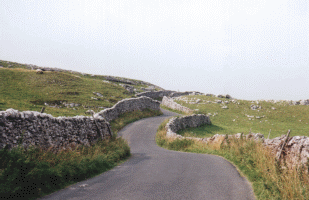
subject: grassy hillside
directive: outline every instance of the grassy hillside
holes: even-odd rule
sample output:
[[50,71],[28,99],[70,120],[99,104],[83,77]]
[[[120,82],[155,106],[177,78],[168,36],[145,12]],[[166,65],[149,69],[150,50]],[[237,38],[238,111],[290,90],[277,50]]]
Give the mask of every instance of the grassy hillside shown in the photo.
[[[309,120],[308,116],[309,110],[309,106],[305,105],[291,105],[287,102],[281,102],[273,103],[275,102],[257,101],[235,100],[230,100],[223,98],[212,97],[199,95],[200,96],[186,96],[182,97],[176,102],[191,109],[195,110],[195,113],[205,114],[209,114],[212,124],[211,126],[207,126],[195,129],[188,129],[180,132],[180,134],[199,137],[210,137],[215,134],[224,134],[249,133],[250,131],[254,133],[260,133],[267,137],[271,128],[270,138],[277,137],[287,133],[288,129],[291,129],[291,136],[302,135],[309,136]],[[251,110],[251,104],[260,107],[255,110]],[[213,103],[218,100],[227,101],[226,103]],[[201,101],[197,104],[190,104],[190,102],[196,102],[199,98]],[[227,106],[227,109],[223,109],[222,106]]]
[[[85,74],[66,72],[46,71],[42,74],[37,74],[35,70],[27,69],[27,65],[26,65],[4,61],[0,61],[0,66],[4,66],[0,70],[0,110],[4,110],[11,108],[23,111],[27,110],[40,111],[43,106],[46,107],[45,113],[51,114],[56,117],[59,116],[66,116],[85,115],[86,110],[91,109],[97,112],[107,107],[111,107],[117,102],[125,98],[135,97],[134,95],[128,91],[117,82],[110,82],[105,80],[104,76],[93,76]],[[133,86],[137,91],[141,92],[140,87],[148,87],[148,85],[137,84]],[[103,98],[93,93],[93,92],[102,94]],[[141,82],[135,80],[130,81]],[[72,105],[73,102],[76,106]]]

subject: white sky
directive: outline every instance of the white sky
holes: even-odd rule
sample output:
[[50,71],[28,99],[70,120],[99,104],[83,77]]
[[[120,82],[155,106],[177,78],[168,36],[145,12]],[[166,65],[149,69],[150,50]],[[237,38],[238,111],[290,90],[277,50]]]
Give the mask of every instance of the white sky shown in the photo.
[[0,0],[0,59],[49,67],[56,67],[94,74],[111,75],[138,79],[150,82],[166,89],[184,91],[189,90],[217,94],[227,94],[240,99],[288,99],[292,100],[309,99],[309,0],[147,0],[4,0]]

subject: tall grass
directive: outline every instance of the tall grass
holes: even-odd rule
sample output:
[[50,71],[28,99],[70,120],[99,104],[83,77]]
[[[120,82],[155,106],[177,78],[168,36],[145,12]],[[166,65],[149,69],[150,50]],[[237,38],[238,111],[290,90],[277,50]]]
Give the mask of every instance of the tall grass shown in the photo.
[[306,172],[308,169],[308,165],[292,169],[287,167],[285,163],[277,163],[274,156],[269,149],[265,148],[262,143],[243,139],[234,139],[224,140],[224,137],[212,143],[208,144],[196,141],[188,140],[171,139],[166,137],[166,132],[164,128],[166,122],[160,126],[157,133],[156,140],[158,145],[168,149],[189,152],[213,154],[221,156],[232,162],[237,167],[241,174],[245,175],[251,183],[255,194],[258,199],[309,199],[309,178]]
[[103,140],[90,147],[82,146],[73,150],[65,150],[55,153],[37,148],[30,148],[25,150],[21,147],[15,148],[11,150],[6,149],[0,150],[0,197],[8,199],[33,199],[55,191],[73,183],[92,177],[113,167],[120,161],[126,158],[130,155],[130,151],[129,147],[123,139],[119,138],[112,138],[108,140]]

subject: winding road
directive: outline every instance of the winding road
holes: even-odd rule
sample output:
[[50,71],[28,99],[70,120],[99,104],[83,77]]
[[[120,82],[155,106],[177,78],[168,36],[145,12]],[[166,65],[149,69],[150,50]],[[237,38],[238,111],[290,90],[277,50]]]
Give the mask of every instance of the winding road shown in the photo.
[[77,183],[57,192],[44,197],[43,199],[67,200],[72,199],[84,200],[88,199],[99,200],[144,200],[149,199],[158,200],[203,199],[215,200],[222,199],[233,199],[237,200],[248,199],[254,199],[253,191],[246,179],[240,175],[234,166],[223,158],[214,155],[187,153],[167,150],[156,145],[155,138],[157,129],[162,122],[176,113],[163,110],[164,115],[143,119],[128,125],[118,134],[127,140],[131,149],[132,156],[129,160],[107,172],[101,174],[93,178]]

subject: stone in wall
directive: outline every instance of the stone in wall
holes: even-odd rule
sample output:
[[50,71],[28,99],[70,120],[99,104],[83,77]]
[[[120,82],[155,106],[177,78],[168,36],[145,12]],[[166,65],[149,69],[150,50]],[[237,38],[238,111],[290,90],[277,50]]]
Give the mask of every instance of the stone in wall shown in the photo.
[[39,146],[44,149],[52,148],[55,149],[64,149],[81,144],[84,145],[90,145],[97,141],[100,138],[104,138],[112,135],[109,123],[103,118],[99,116],[95,118],[83,116],[69,117],[58,117],[56,118],[51,115],[34,111],[29,111],[19,112],[18,110],[8,109],[8,110],[0,112],[0,149],[7,145],[9,149],[17,146],[19,141],[23,147],[27,148],[30,146]]
[[95,114],[94,117],[98,117],[100,116],[107,120],[109,122],[115,119],[120,115],[126,112],[130,112],[138,110],[143,110],[147,109],[156,110],[160,110],[160,102],[148,97],[142,96],[143,97],[125,99],[120,101],[111,108],[108,108]]
[[179,104],[175,102],[174,102],[173,98],[171,98],[164,96],[162,100],[162,105],[163,105],[172,109],[181,111],[186,113],[190,113],[194,111],[190,109]]

